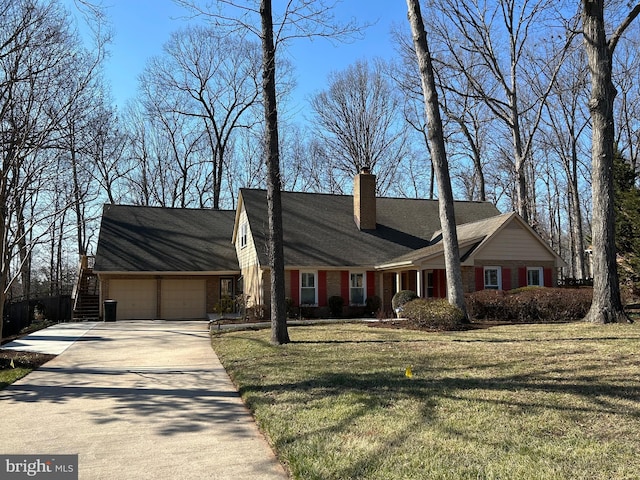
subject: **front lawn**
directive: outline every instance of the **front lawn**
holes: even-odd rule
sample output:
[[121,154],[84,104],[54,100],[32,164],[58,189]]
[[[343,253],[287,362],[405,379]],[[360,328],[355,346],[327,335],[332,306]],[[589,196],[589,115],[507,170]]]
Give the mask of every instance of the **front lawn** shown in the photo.
[[[323,479],[637,479],[640,468],[640,325],[597,326],[575,322],[571,324],[506,326],[452,333],[434,333],[376,328],[355,324],[289,328],[293,343],[278,348],[269,345],[269,330],[226,333],[213,336],[213,346],[282,461],[295,479]],[[412,378],[405,375],[411,366]]]

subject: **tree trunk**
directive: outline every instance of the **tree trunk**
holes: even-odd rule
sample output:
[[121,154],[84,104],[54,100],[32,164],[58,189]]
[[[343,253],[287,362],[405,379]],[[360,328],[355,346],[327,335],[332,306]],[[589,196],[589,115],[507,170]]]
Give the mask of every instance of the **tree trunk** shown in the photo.
[[268,233],[268,251],[271,282],[271,342],[276,345],[290,343],[287,326],[285,292],[283,238],[281,192],[281,183],[279,161],[278,128],[275,71],[276,67],[271,0],[261,0],[260,11],[262,30],[264,105],[266,125],[267,177],[267,199],[269,232]]
[[447,286],[447,294],[449,303],[463,310],[466,321],[467,315],[462,280],[454,210],[454,203],[444,141],[444,136],[432,64],[422,17],[420,9],[419,0],[407,0],[408,16],[413,36],[413,41],[417,57],[425,103],[429,143],[438,189],[439,211],[443,240]]
[[582,18],[585,44],[591,76],[591,93],[589,104],[592,126],[592,191],[593,211],[592,234],[594,282],[592,306],[584,320],[595,323],[609,323],[629,320],[624,312],[620,296],[616,257],[613,200],[614,191],[613,186],[614,132],[613,107],[616,91],[612,81],[612,55],[615,44],[610,45],[606,37],[605,29],[603,0],[583,0]]
[[572,163],[572,169],[574,173],[569,178],[569,183],[570,209],[572,212],[570,226],[571,224],[571,248],[573,276],[579,279],[585,279],[584,244],[584,239],[581,207],[579,190],[577,182],[577,153],[574,148]]

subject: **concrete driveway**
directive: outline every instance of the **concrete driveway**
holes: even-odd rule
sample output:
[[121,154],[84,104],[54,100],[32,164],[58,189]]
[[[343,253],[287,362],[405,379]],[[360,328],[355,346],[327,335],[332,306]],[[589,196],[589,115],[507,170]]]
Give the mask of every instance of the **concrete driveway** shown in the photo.
[[[159,480],[190,479],[286,479],[287,475],[257,427],[211,347],[206,322],[139,322],[100,323],[89,325],[86,332],[56,358],[0,393],[3,422],[0,438],[0,454],[79,454],[79,478],[88,480],[103,479],[148,479]],[[41,335],[41,341],[64,341],[54,335]]]

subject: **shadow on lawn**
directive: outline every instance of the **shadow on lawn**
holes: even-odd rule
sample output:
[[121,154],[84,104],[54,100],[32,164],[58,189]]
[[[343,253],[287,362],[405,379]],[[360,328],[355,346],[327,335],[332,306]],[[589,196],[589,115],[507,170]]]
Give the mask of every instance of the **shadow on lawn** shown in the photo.
[[[350,406],[344,416],[327,415],[328,420],[311,431],[295,432],[274,440],[277,452],[286,452],[289,444],[308,438],[312,445],[321,437],[337,435],[348,436],[354,424],[363,425],[369,415],[396,415],[391,411],[401,400],[404,406],[414,398],[416,409],[400,421],[409,422],[397,431],[370,438],[372,442],[379,443],[373,451],[345,466],[334,478],[368,478],[385,459],[396,453],[401,456],[407,442],[420,441],[418,437],[426,424],[433,422],[439,414],[438,409],[443,401],[483,403],[504,406],[510,415],[520,415],[547,409],[571,413],[610,415],[640,418],[640,385],[637,381],[631,386],[621,386],[624,382],[629,383],[629,379],[617,378],[598,379],[582,377],[565,381],[549,378],[555,372],[549,371],[490,379],[466,378],[451,376],[409,379],[403,376],[386,373],[332,373],[298,382],[263,385],[246,385],[239,391],[253,410],[261,403],[278,405],[288,411],[286,402],[305,405],[305,409],[313,409],[319,399],[346,399]],[[558,394],[580,397],[580,401],[572,402],[569,396],[565,404],[558,401]],[[294,399],[280,400],[280,394],[295,393]],[[478,392],[489,390],[498,394],[478,395]],[[458,436],[466,436],[469,432],[454,432]],[[327,402],[320,402],[319,408],[325,408]]]
[[[464,393],[484,390],[519,393],[523,400],[501,401],[486,399],[480,401],[502,403],[513,407],[532,408],[543,408],[576,411],[576,406],[559,404],[556,399],[550,403],[526,401],[527,393],[549,393],[575,395],[591,402],[592,408],[583,408],[584,411],[596,413],[620,413],[620,407],[614,403],[620,400],[636,402],[636,406],[628,413],[640,419],[640,384],[629,386],[620,385],[629,382],[629,378],[609,378],[605,381],[597,381],[595,376],[582,376],[579,381],[560,381],[544,378],[545,372],[508,376],[493,379],[450,377],[443,377],[431,379],[409,379],[399,375],[393,376],[385,372],[365,374],[357,373],[333,373],[298,382],[267,385],[246,385],[240,388],[240,395],[250,394],[272,398],[272,393],[295,392],[307,397],[301,401],[316,399],[320,396],[336,396],[354,392],[362,399],[369,399],[371,406],[384,406],[390,398],[414,398],[420,401],[427,399],[448,398],[472,398]],[[558,370],[546,372],[552,374]]]
[[[275,440],[278,452],[285,452],[288,445],[306,438],[321,436],[347,435],[353,425],[364,420],[375,411],[394,415],[391,411],[399,401],[419,406],[415,417],[410,418],[409,424],[398,431],[393,430],[386,436],[372,438],[373,442],[382,443],[375,450],[342,471],[334,478],[367,478],[367,474],[375,471],[378,465],[397,450],[400,455],[405,444],[439,415],[437,409],[443,400],[491,404],[507,407],[510,416],[547,409],[587,415],[600,414],[640,418],[640,384],[636,382],[630,386],[620,386],[629,382],[629,378],[611,378],[594,380],[591,376],[558,381],[551,378],[553,371],[539,371],[528,375],[515,375],[492,379],[468,378],[449,376],[433,378],[408,378],[383,372],[366,374],[356,373],[332,373],[298,382],[264,385],[244,385],[240,391],[252,410],[262,404],[278,404],[287,410],[287,405],[280,404],[279,394],[291,393],[294,399],[289,401],[311,410],[317,400],[324,399],[318,408],[340,401],[341,397],[353,402],[348,414],[338,418],[328,415],[329,421],[323,423],[314,430],[304,433],[296,432]],[[500,392],[498,395],[477,395],[480,391]],[[564,404],[558,401],[558,395],[569,395]],[[581,397],[579,402],[571,402],[571,396]],[[459,436],[466,436],[465,432],[455,432]]]

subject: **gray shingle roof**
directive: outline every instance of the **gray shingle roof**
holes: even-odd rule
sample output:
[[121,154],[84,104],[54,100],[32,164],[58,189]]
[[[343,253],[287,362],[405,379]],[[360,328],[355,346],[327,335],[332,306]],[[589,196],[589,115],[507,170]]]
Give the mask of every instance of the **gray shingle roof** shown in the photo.
[[141,272],[200,272],[239,271],[235,249],[231,242],[235,215],[235,211],[220,211],[205,209],[181,209],[118,205],[104,205],[102,220],[96,254],[94,271]]
[[[468,256],[482,241],[495,233],[502,225],[513,217],[514,212],[498,215],[458,225],[456,230],[459,246],[466,245],[466,248],[460,248],[460,253],[462,257]],[[439,255],[443,253],[444,249],[441,230],[437,230],[432,237],[432,245],[406,254],[390,260],[388,264],[407,262],[416,262],[434,255]]]
[[[437,201],[399,198],[377,198],[377,227],[375,231],[359,231],[353,220],[353,196],[289,192],[282,192],[285,265],[294,266],[373,266],[401,256],[417,249],[429,246],[431,237],[440,227]],[[266,250],[267,212],[266,190],[241,189],[241,193],[261,264],[267,265]],[[500,213],[493,204],[485,202],[455,202],[456,222],[461,224],[495,216]]]

